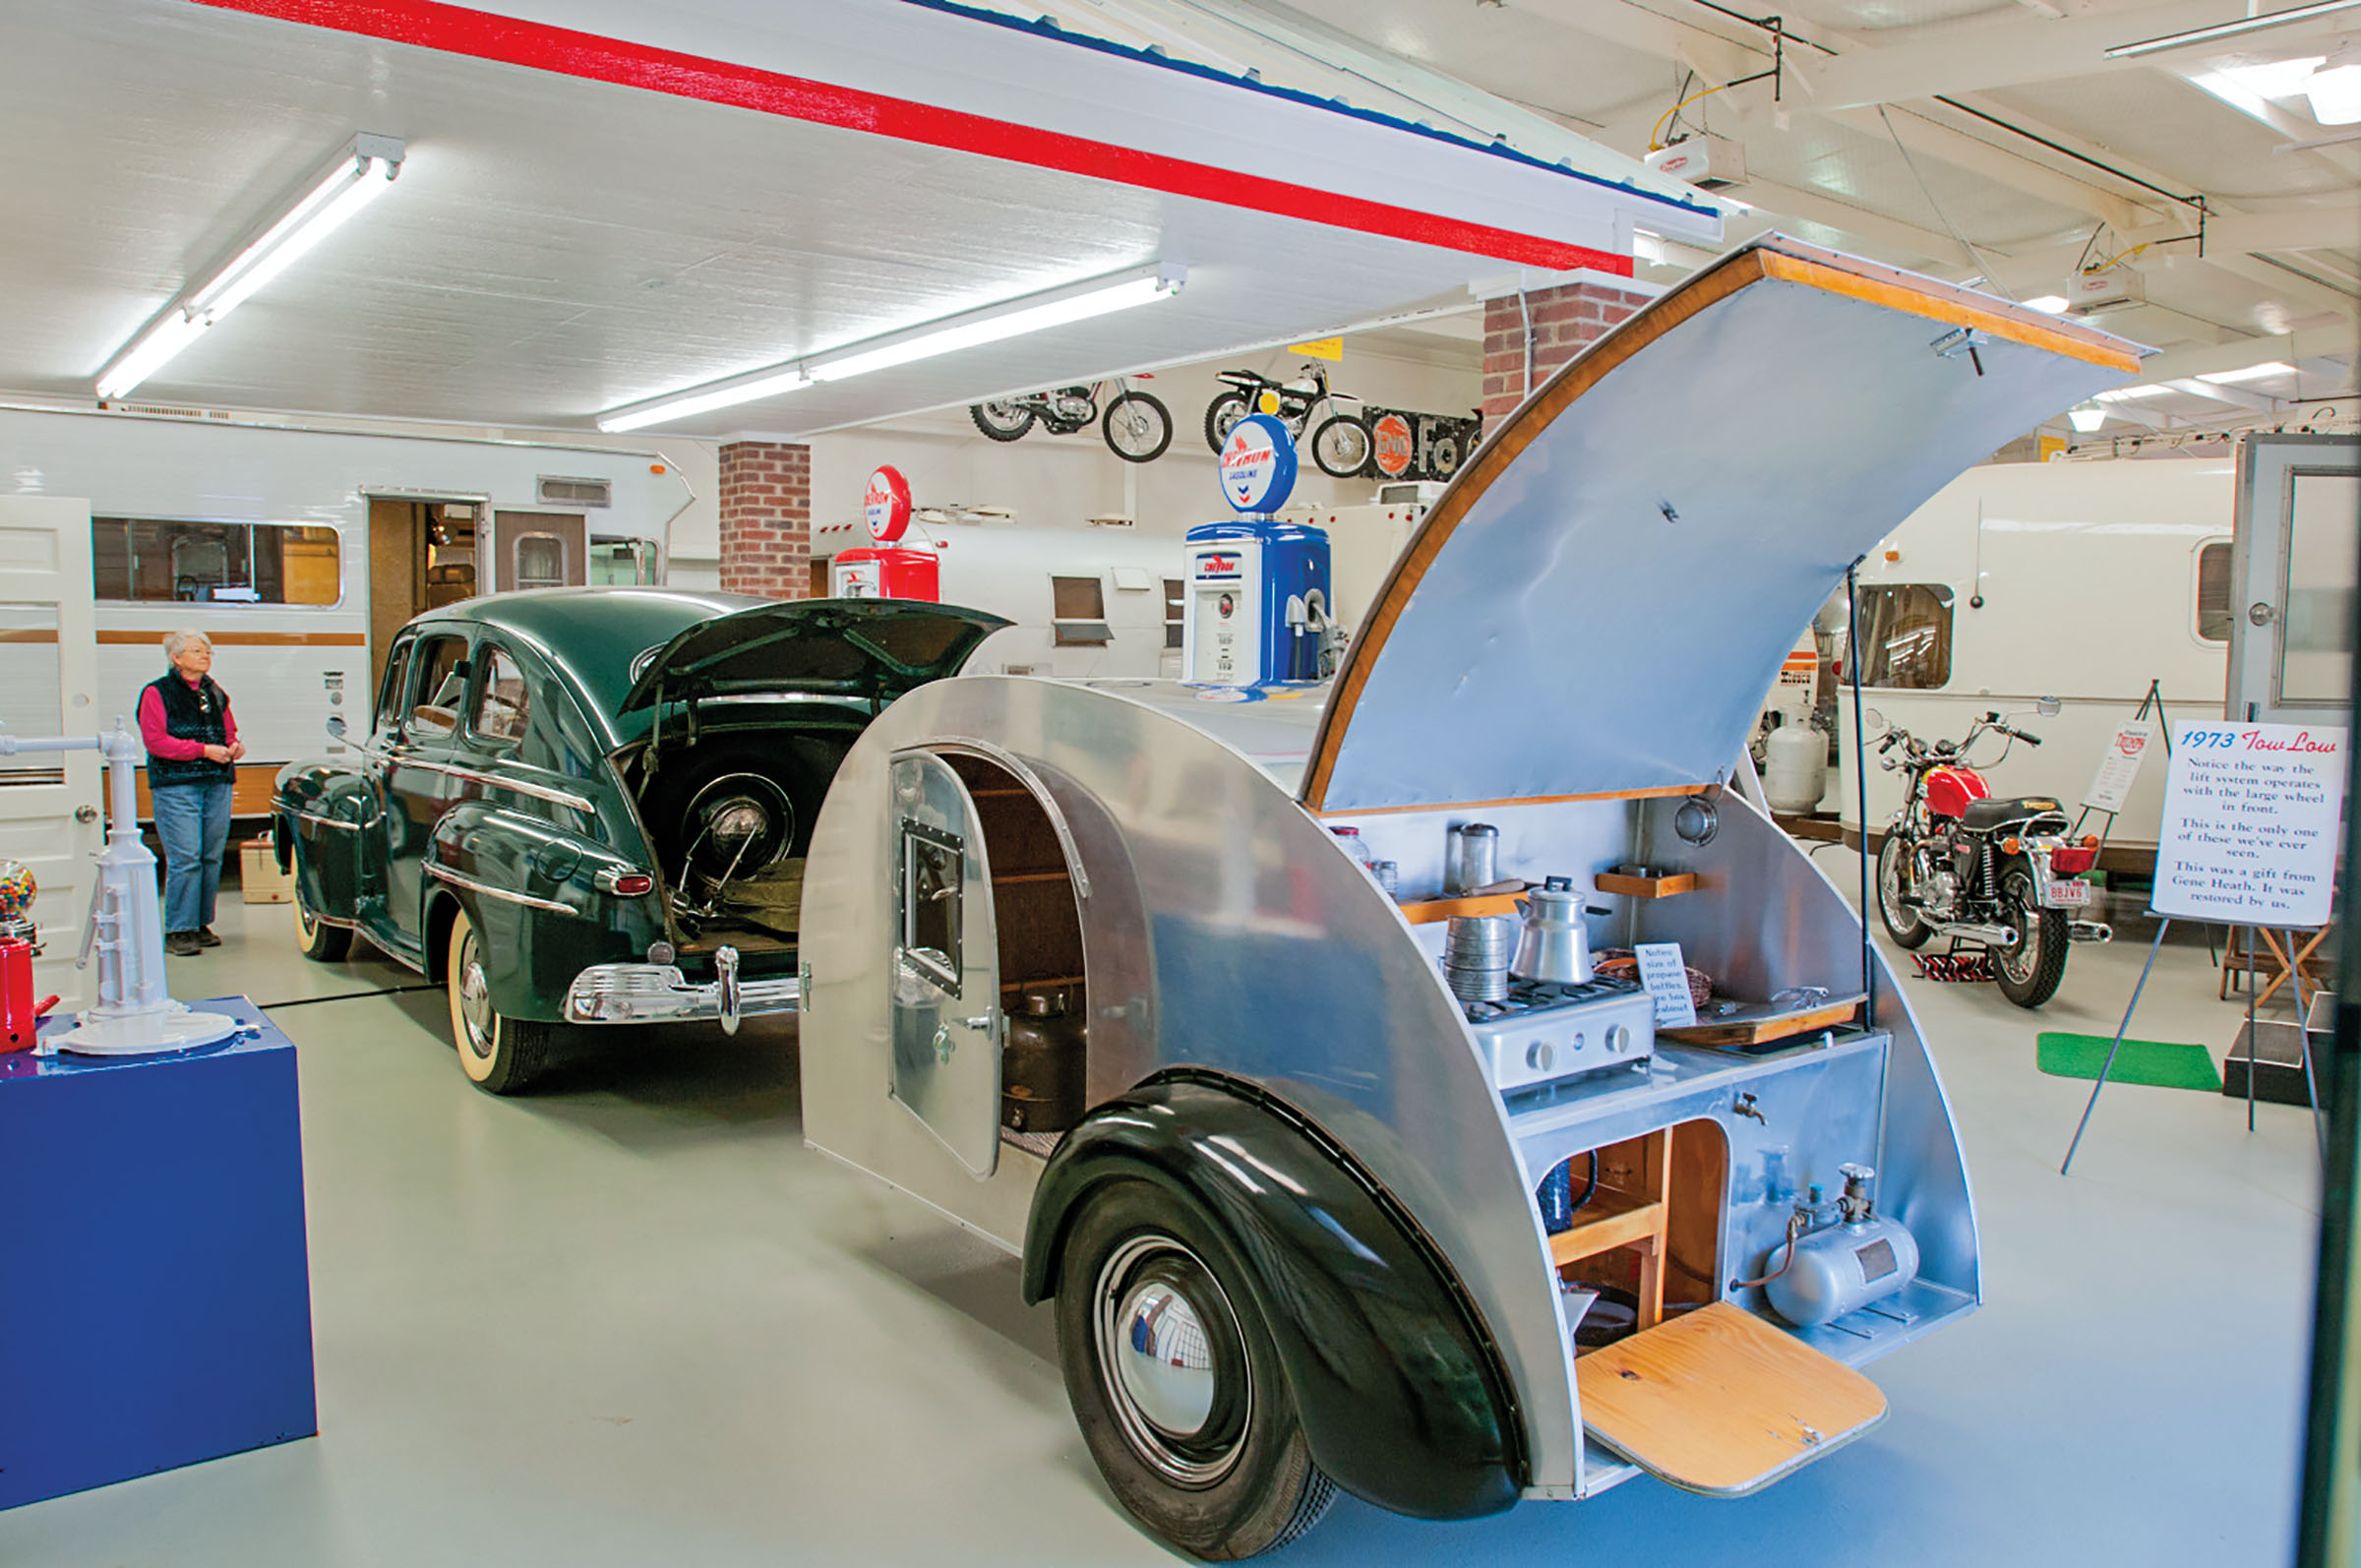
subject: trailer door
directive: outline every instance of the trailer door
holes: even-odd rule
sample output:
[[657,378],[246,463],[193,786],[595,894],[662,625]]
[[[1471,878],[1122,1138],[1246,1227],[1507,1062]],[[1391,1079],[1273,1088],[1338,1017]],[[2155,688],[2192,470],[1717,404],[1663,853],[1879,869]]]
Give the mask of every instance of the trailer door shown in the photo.
[[1002,1049],[997,928],[987,856],[974,801],[951,767],[933,754],[910,752],[891,763],[894,899],[890,1092],[979,1179],[993,1175],[999,1153]]
[[[0,497],[0,724],[24,738],[93,734],[118,716],[135,725],[138,690],[98,693],[89,503],[55,498]],[[91,972],[75,967],[92,887],[93,857],[103,841],[101,766],[95,751],[0,756],[0,860],[20,862],[33,874],[40,892],[30,914],[37,927],[36,992],[59,995],[64,1011],[87,1005]]]
[[2240,446],[2227,720],[2341,727],[2350,723],[2351,654],[2355,625],[2357,534],[2361,527],[2361,442],[2349,436],[2252,435]]

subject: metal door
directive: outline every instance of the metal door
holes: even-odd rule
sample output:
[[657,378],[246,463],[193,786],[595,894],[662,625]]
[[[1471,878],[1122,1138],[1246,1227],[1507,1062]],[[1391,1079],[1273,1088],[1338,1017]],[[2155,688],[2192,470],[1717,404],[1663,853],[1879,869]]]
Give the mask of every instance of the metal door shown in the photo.
[[[90,511],[85,501],[51,498],[0,497],[0,720],[18,737],[91,735],[118,716],[136,726],[137,690],[97,694]],[[103,844],[101,765],[95,751],[0,756],[0,859],[22,862],[40,888],[31,915],[38,927],[41,955],[35,962],[36,992],[61,995],[61,1008],[73,1011],[90,1002],[93,972],[75,967],[93,883],[94,854]],[[160,647],[153,656],[156,674],[164,668]]]
[[2351,665],[2356,604],[2356,563],[2361,557],[2361,441],[2349,436],[2266,435],[2249,437],[2240,446],[2226,716],[2229,720],[2339,726],[2349,724]]
[[891,830],[894,834],[891,1093],[979,1179],[994,1174],[999,1153],[1002,1048],[997,934],[989,864],[973,799],[951,768],[932,754],[910,753],[893,759]]

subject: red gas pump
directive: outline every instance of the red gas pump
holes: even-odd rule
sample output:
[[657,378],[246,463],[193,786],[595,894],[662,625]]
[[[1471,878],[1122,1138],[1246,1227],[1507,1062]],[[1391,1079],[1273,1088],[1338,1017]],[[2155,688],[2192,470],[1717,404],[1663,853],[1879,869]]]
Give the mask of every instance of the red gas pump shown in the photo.
[[911,519],[912,506],[908,483],[896,468],[883,465],[872,474],[865,496],[865,518],[877,547],[839,551],[831,561],[830,595],[842,598],[888,598],[939,602],[939,562],[935,550],[900,545]]

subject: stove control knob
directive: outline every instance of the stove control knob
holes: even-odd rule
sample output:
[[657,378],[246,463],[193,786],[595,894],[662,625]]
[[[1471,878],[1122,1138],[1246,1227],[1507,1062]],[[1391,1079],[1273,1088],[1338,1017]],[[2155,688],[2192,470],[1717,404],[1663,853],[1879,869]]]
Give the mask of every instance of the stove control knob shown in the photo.
[[1526,1059],[1528,1067],[1536,1071],[1547,1071],[1553,1063],[1555,1050],[1547,1040],[1537,1040],[1527,1047]]
[[1616,1024],[1608,1027],[1604,1036],[1604,1044],[1610,1052],[1621,1053],[1627,1050],[1631,1044],[1630,1031],[1627,1025]]

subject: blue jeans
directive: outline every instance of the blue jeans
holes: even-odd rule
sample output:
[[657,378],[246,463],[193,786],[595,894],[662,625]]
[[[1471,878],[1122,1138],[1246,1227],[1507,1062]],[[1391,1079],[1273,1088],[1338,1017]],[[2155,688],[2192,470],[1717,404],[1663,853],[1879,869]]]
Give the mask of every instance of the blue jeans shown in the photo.
[[192,932],[210,925],[214,916],[216,894],[231,813],[232,785],[226,782],[159,786],[151,790],[154,825],[165,855],[164,928],[167,933]]

